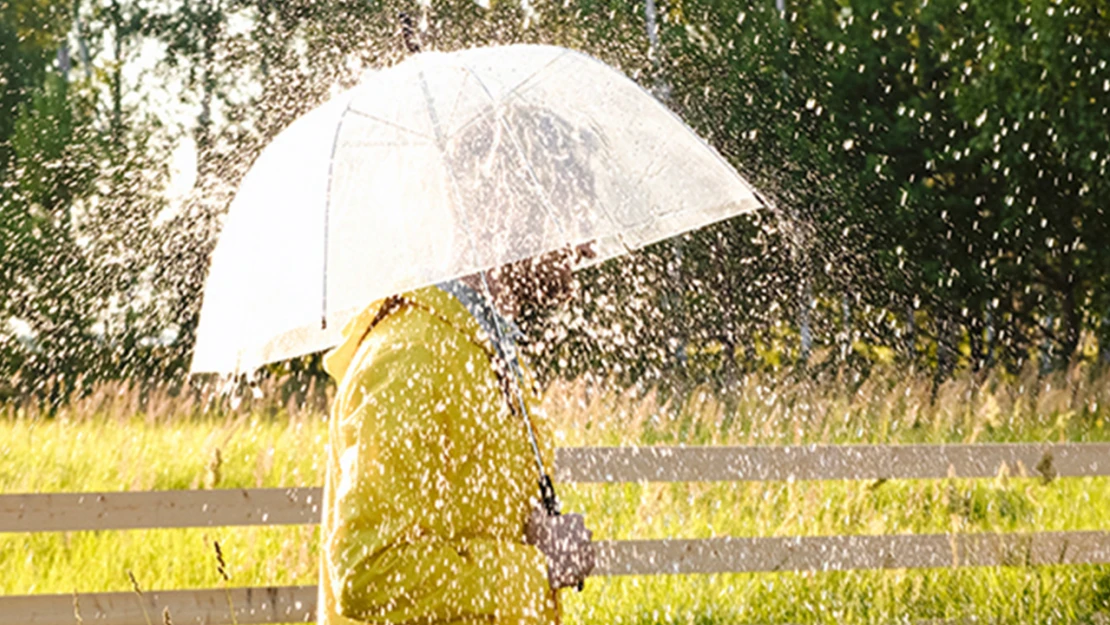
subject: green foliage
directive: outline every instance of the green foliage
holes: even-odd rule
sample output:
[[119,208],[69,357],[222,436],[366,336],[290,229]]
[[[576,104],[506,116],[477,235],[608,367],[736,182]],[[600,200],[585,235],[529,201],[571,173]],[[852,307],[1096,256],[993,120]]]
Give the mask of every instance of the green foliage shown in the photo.
[[[687,285],[683,306],[690,316],[674,315],[654,328],[695,351],[720,343],[745,368],[822,361],[832,351],[839,363],[867,367],[879,352],[893,350],[900,359],[935,368],[942,379],[958,364],[976,368],[998,361],[1015,370],[1032,358],[1047,368],[1081,356],[1084,333],[1108,337],[1106,281],[1110,269],[1105,242],[1106,168],[1110,146],[1107,7],[1102,3],[925,2],[788,3],[782,15],[771,2],[684,0],[665,5],[662,37],[670,105],[737,166],[771,201],[770,219],[757,229],[740,220],[685,237],[680,269],[665,260]],[[816,335],[816,349],[810,354],[802,345],[806,330]],[[755,356],[761,345],[776,345],[769,361]],[[633,328],[638,310],[614,316]],[[672,280],[654,282],[658,291],[677,288]]]
[[24,371],[29,374],[36,370],[33,361],[45,351],[55,355],[79,345],[90,322],[81,314],[80,281],[86,267],[75,246],[73,223],[73,202],[88,188],[92,175],[91,165],[81,152],[86,148],[77,119],[73,113],[66,83],[55,75],[47,75],[41,87],[34,92],[30,101],[19,106],[10,143],[14,157],[9,174],[11,182],[0,196],[0,211],[4,234],[3,261],[10,286],[3,311],[39,329],[38,348],[25,354]]
[[[0,7],[0,227],[5,233],[0,281],[0,368],[14,374],[28,362],[59,363],[34,370],[34,378],[56,374],[173,376],[188,364],[208,259],[227,203],[256,154],[278,131],[369,69],[402,59],[396,14],[406,10],[418,19],[423,48],[445,50],[495,43],[538,42],[578,47],[620,68],[660,97],[738,168],[770,200],[768,210],[660,244],[625,262],[587,272],[575,323],[536,325],[552,373],[596,372],[638,382],[666,376],[731,380],[744,371],[796,365],[868,368],[894,359],[932,369],[940,381],[956,368],[1003,364],[1015,372],[1034,359],[1045,371],[1075,358],[1110,357],[1110,222],[1103,213],[1109,201],[1110,11],[1103,1],[936,0],[786,3],[784,13],[765,0],[665,0],[657,3],[658,45],[650,43],[645,6],[596,0],[515,2],[337,2],[246,0],[159,5],[131,0],[67,3],[21,0]],[[184,199],[168,200],[164,192],[171,149],[187,136],[196,148],[196,183]],[[161,56],[134,85],[123,71],[147,44]],[[152,93],[160,90],[189,117],[162,118]],[[27,286],[46,259],[56,259],[36,289]],[[13,317],[32,327],[31,341],[8,328]]]
[[[23,90],[6,143],[10,157],[0,172],[0,219],[3,298],[0,302],[0,362],[8,376],[0,393],[34,394],[54,402],[71,392],[85,379],[124,376],[152,371],[151,340],[165,330],[165,320],[157,316],[144,274],[149,269],[153,218],[163,208],[164,154],[150,141],[157,125],[122,106],[119,72],[105,74],[87,67],[84,81],[70,76],[65,21],[77,17],[51,3],[51,15],[63,25],[50,39],[43,30],[25,38],[21,46],[52,45],[61,49],[39,50],[40,62],[33,87]],[[120,55],[127,34],[121,26],[112,33],[119,39],[113,53]],[[58,72],[47,66],[47,55],[58,55]],[[102,115],[103,93],[109,94],[108,116]]]
[[19,104],[27,99],[32,91],[39,83],[46,65],[55,52],[59,39],[65,34],[65,13],[61,8],[61,4],[52,0],[9,0],[0,5],[0,171],[4,170],[11,156],[10,147],[7,143],[11,135]]

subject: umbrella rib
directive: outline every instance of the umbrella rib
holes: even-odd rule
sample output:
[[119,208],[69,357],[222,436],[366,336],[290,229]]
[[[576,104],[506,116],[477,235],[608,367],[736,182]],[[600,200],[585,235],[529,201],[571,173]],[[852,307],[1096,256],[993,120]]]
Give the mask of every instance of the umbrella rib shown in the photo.
[[620,224],[613,214],[609,207],[599,200],[597,203],[598,208],[609,222],[610,226],[617,235],[622,237],[621,232]]
[[[515,94],[533,81],[534,78],[549,67],[569,54],[569,51],[563,51],[558,55],[551,59],[521,81],[514,87],[506,93],[507,96]],[[468,66],[467,69],[468,73],[472,72]]]
[[464,79],[458,90],[455,100],[449,113],[446,120],[449,128],[458,110],[459,104],[461,101],[467,82],[471,77],[468,70],[464,75]]
[[[547,62],[526,77],[506,93],[506,96],[516,96],[520,90],[531,83],[533,79],[553,64],[569,54],[570,50],[566,50]],[[488,89],[477,76],[477,74],[468,66],[462,66],[469,77],[474,77],[478,82],[492,102],[492,95]],[[485,115],[483,113],[478,113],[459,126],[460,130],[468,126]]]
[[435,141],[435,138],[418,131],[400,125],[385,119],[352,108],[348,108],[347,112],[394,128],[430,141]]
[[330,242],[330,214],[332,185],[334,172],[335,155],[338,148],[340,135],[346,115],[351,114],[383,124],[426,140],[433,140],[422,133],[378,117],[365,113],[354,108],[352,100],[347,106],[336,127],[329,163],[327,193],[325,202],[324,219],[324,244],[321,313],[321,329],[327,330],[328,292],[328,261]]
[[[523,163],[545,211],[554,223],[560,234],[566,239],[566,231],[556,214],[553,206],[535,171],[526,156],[515,134],[511,128],[497,112],[497,101],[490,90],[476,73],[469,66],[464,66],[467,72],[472,75],[492,104],[491,109],[499,124],[510,138],[520,160]],[[514,94],[519,86],[508,93]],[[533,74],[538,74],[543,68]]]
[[351,99],[347,104],[337,123],[328,164],[328,177],[324,210],[324,230],[323,235],[324,243],[322,268],[323,268],[322,282],[321,329],[326,331],[327,327],[328,266],[328,261],[330,241],[330,218],[331,196],[334,173],[335,155],[338,148],[340,135],[346,115],[353,111]]
[[430,144],[413,141],[406,142],[398,141],[352,141],[344,144],[344,148],[351,148],[394,147],[400,148],[413,147],[426,147]]
[[[765,207],[771,207],[765,199],[745,177],[735,170],[726,158],[687,124],[683,120],[679,115],[664,104],[641,85],[626,76],[621,75],[623,79],[652,100],[683,129],[685,133],[703,146],[709,149],[719,164],[723,165],[726,169],[731,170],[745,188]],[[563,54],[572,54],[583,57],[586,61],[608,67],[600,61],[580,52],[573,50],[568,50]]]

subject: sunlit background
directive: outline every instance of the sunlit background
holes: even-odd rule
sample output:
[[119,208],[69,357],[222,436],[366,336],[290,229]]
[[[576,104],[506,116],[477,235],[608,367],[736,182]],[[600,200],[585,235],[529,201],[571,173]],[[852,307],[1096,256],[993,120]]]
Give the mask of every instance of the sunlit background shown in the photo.
[[[680,116],[762,193],[766,207],[580,272],[580,293],[566,307],[523,319],[530,364],[539,372],[559,445],[754,445],[875,443],[1106,442],[1110,397],[1110,4],[1104,0],[759,0],[403,2],[399,0],[0,0],[0,493],[320,486],[331,385],[316,354],[272,365],[237,380],[188,374],[209,258],[237,185],[263,147],[294,119],[356,83],[364,73],[404,59],[397,13],[413,13],[425,50],[530,42],[577,48],[623,71]],[[1015,469],[991,479],[582,485],[563,487],[566,508],[583,511],[599,539],[1110,530],[1110,482],[1105,476],[1048,480]],[[1101,623],[1110,621],[1110,567],[1068,566],[630,577],[590,580],[584,593],[566,593],[571,623],[876,623],[905,622]],[[0,595],[131,591],[134,579],[146,589],[211,587],[223,583],[211,545],[219,539],[233,586],[316,583],[317,529],[308,526],[0,535]]]

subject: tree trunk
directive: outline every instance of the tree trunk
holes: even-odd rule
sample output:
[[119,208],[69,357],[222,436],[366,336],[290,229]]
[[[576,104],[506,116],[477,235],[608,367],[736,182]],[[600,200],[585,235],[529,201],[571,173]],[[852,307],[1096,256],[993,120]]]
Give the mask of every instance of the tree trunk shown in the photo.
[[1073,276],[1069,274],[1067,288],[1065,289],[1062,314],[1066,327],[1063,340],[1061,357],[1066,362],[1071,360],[1075,355],[1078,349],[1082,325],[1082,316],[1077,299],[1077,288]]
[[682,276],[683,248],[679,238],[674,238],[671,244],[671,261],[666,263],[669,286],[668,291],[665,295],[673,326],[676,340],[673,355],[681,370],[685,370],[688,363],[687,346],[688,342],[687,323]]
[[936,335],[937,349],[937,366],[935,374],[935,386],[945,379],[950,377],[955,368],[957,351],[956,346],[956,322],[949,313],[941,312],[936,321],[937,327]]
[[657,8],[654,0],[645,0],[644,10],[645,14],[645,26],[649,43],[649,58],[653,67],[653,94],[660,100],[666,103],[670,96],[670,87],[664,76],[657,21]]
[[985,368],[991,368],[994,364],[994,353],[996,338],[993,315],[988,307],[985,315],[984,321],[985,329],[985,335],[983,359]]
[[123,124],[122,115],[122,68],[123,64],[122,53],[122,17],[120,5],[118,0],[112,0],[109,9],[110,19],[113,31],[113,56],[114,68],[112,73],[111,86],[112,112],[110,132],[112,142],[117,146],[122,143]]
[[799,359],[803,365],[807,362],[812,351],[813,339],[810,309],[813,297],[811,283],[808,273],[808,263],[803,263],[803,271],[800,283],[799,321],[800,343]]
[[59,72],[63,78],[68,82],[71,65],[70,53],[69,49],[68,40],[63,40],[57,54],[57,61],[59,68]]
[[904,344],[908,362],[914,363],[917,355],[916,350],[916,337],[917,333],[915,313],[915,309],[912,302],[907,302],[906,307],[907,322],[906,329],[906,334]]
[[84,69],[86,80],[91,82],[92,78],[92,70],[85,29],[85,25],[80,13],[81,9],[81,4],[80,0],[75,0],[73,8],[74,24],[74,30],[77,41],[80,60]]
[[980,371],[982,365],[981,354],[983,350],[983,327],[981,318],[973,310],[973,314],[965,320],[968,330],[969,348],[972,370],[976,372]]
[[1055,322],[1055,318],[1053,314],[1049,313],[1046,317],[1043,323],[1044,329],[1043,338],[1040,348],[1040,357],[1039,370],[1041,375],[1046,375],[1053,369],[1053,361],[1052,328]]
[[850,302],[851,298],[847,292],[842,295],[842,307],[841,330],[839,339],[840,345],[840,362],[846,364],[851,353],[852,341],[851,306]]
[[1098,345],[1099,360],[1102,365],[1110,365],[1110,316],[1103,316],[1100,325],[1100,331]]

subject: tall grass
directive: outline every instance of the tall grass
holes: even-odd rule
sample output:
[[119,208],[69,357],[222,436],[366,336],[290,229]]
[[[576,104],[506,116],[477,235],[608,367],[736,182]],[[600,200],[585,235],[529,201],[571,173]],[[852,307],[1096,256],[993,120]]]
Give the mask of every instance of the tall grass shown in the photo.
[[[560,445],[870,443],[1110,440],[1105,424],[1110,396],[1110,375],[1077,368],[1050,377],[965,374],[935,389],[928,377],[891,371],[856,381],[847,376],[813,380],[774,374],[750,375],[725,392],[700,387],[681,393],[637,390],[619,391],[601,383],[555,383],[543,401]],[[322,411],[270,399],[278,391],[266,387],[237,405],[217,395],[208,400],[122,386],[104,388],[46,418],[27,405],[7,405],[0,421],[0,493],[319,485],[327,424]],[[1039,480],[1003,475],[989,480],[652,484],[560,486],[565,508],[584,512],[598,539],[747,536],[1110,529],[1110,480],[1102,478]],[[1110,607],[1110,566],[825,573],[744,574],[592,579],[583,593],[565,593],[568,621],[574,623],[879,623],[971,618],[1016,623],[1096,622]],[[252,527],[0,535],[0,594],[130,591],[129,570],[149,589],[316,583],[317,531],[314,527]],[[212,541],[219,541],[226,563],[227,582],[212,563]]]

